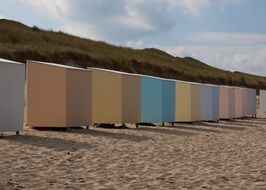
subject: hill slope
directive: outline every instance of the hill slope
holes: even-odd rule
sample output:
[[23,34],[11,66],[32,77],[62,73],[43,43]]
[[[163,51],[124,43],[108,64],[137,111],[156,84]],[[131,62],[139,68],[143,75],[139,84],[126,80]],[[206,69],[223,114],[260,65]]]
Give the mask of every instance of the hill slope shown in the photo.
[[150,48],[150,49],[137,50],[129,48],[114,46],[103,42],[99,42],[81,38],[60,32],[46,31],[42,30],[37,27],[29,27],[18,22],[2,19],[0,22],[0,57],[17,61],[24,62],[28,59],[52,62],[63,64],[79,66],[85,68],[88,66],[100,67],[134,73],[138,73],[157,76],[160,77],[184,80],[207,83],[242,86],[266,89],[266,77],[262,77],[238,72],[231,72],[215,68],[201,62],[192,58],[181,58],[172,56],[160,50]]

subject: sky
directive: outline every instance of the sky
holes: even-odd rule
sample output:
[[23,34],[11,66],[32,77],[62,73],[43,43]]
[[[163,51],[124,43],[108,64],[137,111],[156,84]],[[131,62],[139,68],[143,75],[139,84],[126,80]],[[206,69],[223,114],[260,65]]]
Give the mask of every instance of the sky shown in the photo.
[[157,48],[167,52],[172,55],[182,57],[189,56],[200,60],[210,65],[227,70],[246,72],[259,75],[266,76],[266,0],[0,0],[0,19],[4,18],[18,21],[31,26],[36,25],[41,28],[46,29],[60,30],[75,35],[96,40],[103,41],[117,45],[138,48]]

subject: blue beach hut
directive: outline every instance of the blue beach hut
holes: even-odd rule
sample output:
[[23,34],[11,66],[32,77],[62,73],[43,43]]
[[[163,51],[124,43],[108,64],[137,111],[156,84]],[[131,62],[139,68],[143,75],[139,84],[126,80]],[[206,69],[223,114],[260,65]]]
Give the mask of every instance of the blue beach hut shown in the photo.
[[163,95],[162,91],[163,87],[163,83],[161,79],[156,77],[152,77],[148,76],[140,75],[141,79],[141,93],[140,91],[141,97],[141,122],[145,123],[154,122],[162,122],[163,120]]

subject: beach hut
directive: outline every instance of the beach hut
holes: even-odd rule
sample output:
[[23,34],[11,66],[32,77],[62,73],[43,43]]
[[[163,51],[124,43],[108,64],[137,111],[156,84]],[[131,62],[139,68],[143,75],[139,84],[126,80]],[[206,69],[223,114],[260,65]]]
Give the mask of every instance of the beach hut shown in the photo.
[[162,79],[155,77],[148,76],[144,75],[140,75],[141,89],[140,93],[141,101],[141,111],[140,109],[141,117],[141,122],[144,123],[152,123],[163,122],[163,83]]
[[182,81],[176,81],[176,85],[175,114],[175,118],[176,122],[192,122],[201,120],[201,92],[202,88],[201,84],[197,83],[188,82]]
[[175,96],[176,98],[175,92],[176,94],[175,85],[175,80],[162,79],[162,85],[163,89],[162,90],[163,96],[162,94],[163,103],[162,101],[163,107],[163,116],[162,121],[165,122],[174,123],[175,121]]
[[91,86],[89,81],[91,81],[91,71],[73,67],[49,63],[34,61],[27,61],[27,125],[31,127],[66,127],[89,126],[91,123]]
[[219,95],[219,87],[215,85],[204,84],[202,85],[201,104],[201,120],[206,121],[218,121],[219,119],[219,104],[220,100]]
[[259,98],[260,100],[260,104],[259,109],[261,113],[266,113],[266,90],[260,90],[260,94]]
[[122,118],[122,73],[120,72],[104,69],[89,67],[88,68],[92,73],[92,81],[91,79],[92,85],[92,123],[97,124],[119,124],[123,123]]
[[0,132],[11,132],[15,131],[17,132],[23,128],[24,108],[24,99],[25,77],[25,65],[21,63],[11,61],[3,59],[0,59],[0,116]]

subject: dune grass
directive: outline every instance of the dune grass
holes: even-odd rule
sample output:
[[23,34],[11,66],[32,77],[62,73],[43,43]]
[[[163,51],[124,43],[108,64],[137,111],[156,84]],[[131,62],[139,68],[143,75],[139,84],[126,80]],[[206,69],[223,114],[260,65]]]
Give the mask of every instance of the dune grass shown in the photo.
[[95,41],[74,36],[62,32],[46,31],[35,27],[29,27],[18,22],[2,19],[0,22],[0,57],[17,61],[24,62],[28,59],[60,63],[61,64],[78,66],[85,68],[89,66],[105,68],[134,73],[138,73],[168,78],[206,83],[241,86],[262,89],[266,89],[266,77],[262,77],[238,72],[231,72],[212,67],[192,58],[181,58],[172,56],[160,50],[151,48],[139,50],[125,47],[114,46],[104,42]]

